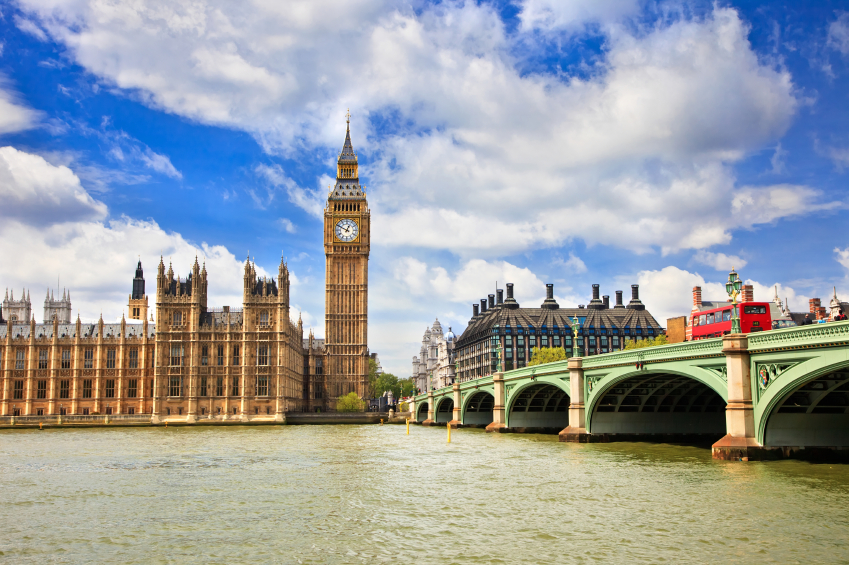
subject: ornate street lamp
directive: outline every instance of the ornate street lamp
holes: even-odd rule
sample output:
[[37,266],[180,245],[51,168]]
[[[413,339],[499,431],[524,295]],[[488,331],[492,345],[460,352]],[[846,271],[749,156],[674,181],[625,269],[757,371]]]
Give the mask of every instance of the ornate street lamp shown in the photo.
[[575,316],[572,321],[572,330],[574,338],[573,347],[573,352],[577,352],[576,357],[581,357],[580,353],[581,353],[578,347],[579,319]]
[[740,294],[742,287],[742,281],[732,266],[732,270],[729,274],[728,282],[726,284],[726,290],[732,301],[732,325],[731,334],[738,334],[742,333],[738,313],[737,298]]
[[499,340],[495,351],[496,353],[497,360],[496,367],[496,372],[501,372],[501,360],[502,348],[500,338]]

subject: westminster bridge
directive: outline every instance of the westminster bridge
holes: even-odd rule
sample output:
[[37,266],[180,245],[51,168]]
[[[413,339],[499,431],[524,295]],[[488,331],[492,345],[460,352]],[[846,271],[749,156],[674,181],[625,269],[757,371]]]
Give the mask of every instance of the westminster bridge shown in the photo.
[[749,460],[788,457],[849,457],[849,322],[835,322],[689,342],[575,358],[498,373],[435,390],[414,397],[411,407],[414,420],[425,425],[448,424],[454,427],[483,427],[492,432],[557,432],[563,442],[654,441],[673,442],[711,442],[714,459]]

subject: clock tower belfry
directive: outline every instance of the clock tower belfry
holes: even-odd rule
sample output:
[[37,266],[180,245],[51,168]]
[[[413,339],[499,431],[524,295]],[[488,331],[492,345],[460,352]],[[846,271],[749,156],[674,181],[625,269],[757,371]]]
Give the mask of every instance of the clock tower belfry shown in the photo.
[[324,243],[326,260],[325,339],[325,376],[326,396],[330,409],[335,408],[336,399],[354,391],[361,399],[366,396],[369,354],[367,334],[368,326],[368,264],[370,245],[370,216],[364,186],[359,185],[357,156],[353,149],[350,136],[350,113],[348,113],[346,137],[337,164],[337,179],[329,194],[324,214]]

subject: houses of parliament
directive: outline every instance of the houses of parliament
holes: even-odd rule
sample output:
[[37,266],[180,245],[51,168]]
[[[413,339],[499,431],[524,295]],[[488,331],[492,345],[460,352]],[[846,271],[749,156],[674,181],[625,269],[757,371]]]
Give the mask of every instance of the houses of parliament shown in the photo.
[[36,323],[29,292],[16,299],[7,292],[0,311],[0,414],[7,416],[44,415],[124,415],[151,414],[151,421],[175,420],[186,422],[225,420],[282,422],[289,411],[333,411],[338,398],[351,392],[365,397],[368,371],[368,264],[370,245],[370,215],[365,190],[359,183],[358,159],[350,140],[350,114],[344,144],[338,158],[336,183],[330,190],[325,208],[323,237],[326,258],[325,339],[315,339],[311,330],[305,338],[302,321],[291,321],[289,271],[282,259],[276,277],[258,277],[255,265],[248,259],[244,263],[242,308],[212,307],[207,301],[210,274],[196,258],[186,278],[175,277],[173,267],[160,259],[156,272],[155,321],[151,311],[141,260],[137,265],[128,302],[129,319],[123,318],[120,323],[84,323],[71,320],[71,298],[67,291],[57,300],[49,291],[44,304],[43,323]]

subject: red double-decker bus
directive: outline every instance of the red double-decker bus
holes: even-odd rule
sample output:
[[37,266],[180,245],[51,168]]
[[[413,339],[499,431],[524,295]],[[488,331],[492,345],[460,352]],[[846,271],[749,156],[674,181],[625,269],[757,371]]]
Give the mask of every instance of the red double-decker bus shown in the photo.
[[[723,336],[731,332],[732,321],[732,305],[728,304],[719,308],[703,311],[692,315],[692,340]],[[744,334],[768,330],[772,328],[769,303],[754,302],[738,303],[741,330]]]

